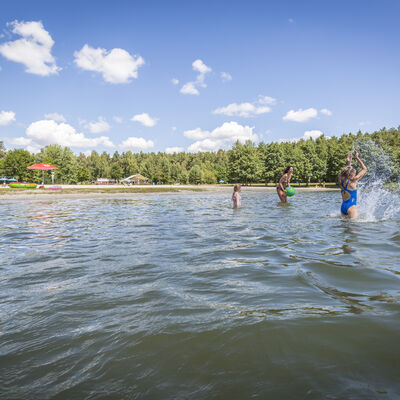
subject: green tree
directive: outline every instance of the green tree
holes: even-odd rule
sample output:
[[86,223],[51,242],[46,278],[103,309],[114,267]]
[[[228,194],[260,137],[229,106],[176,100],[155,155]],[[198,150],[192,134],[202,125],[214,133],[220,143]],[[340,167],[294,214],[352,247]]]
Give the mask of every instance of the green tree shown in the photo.
[[124,177],[128,177],[132,175],[137,174],[139,170],[137,161],[135,157],[131,151],[122,154],[120,158],[120,162],[123,170],[123,173]]
[[204,175],[203,177],[204,183],[211,184],[213,184],[217,182],[216,176],[215,175],[213,171],[209,169],[207,169],[204,171]]
[[190,170],[188,179],[191,184],[199,184],[203,182],[204,173],[199,165],[194,165]]
[[246,184],[258,181],[261,175],[262,167],[257,148],[251,141],[246,141],[246,144],[240,144],[238,140],[234,145],[232,149],[228,154],[229,163],[230,181],[235,182],[242,182]]
[[[37,162],[52,164],[58,168],[55,172],[55,181],[68,184],[78,183],[78,160],[70,148],[66,147],[62,147],[59,145],[48,145],[39,152],[35,157]],[[51,176],[49,173],[45,173],[45,183],[51,183]]]
[[115,162],[111,164],[110,171],[110,177],[113,179],[118,180],[122,179],[123,175],[123,170],[119,163],[117,162]]
[[26,181],[31,180],[34,172],[26,168],[34,163],[34,157],[26,150],[17,149],[8,151],[8,152],[4,160],[4,171],[6,176],[10,177],[14,177],[21,181]]
[[3,141],[0,141],[0,159],[4,159],[6,156],[6,147],[5,149]]

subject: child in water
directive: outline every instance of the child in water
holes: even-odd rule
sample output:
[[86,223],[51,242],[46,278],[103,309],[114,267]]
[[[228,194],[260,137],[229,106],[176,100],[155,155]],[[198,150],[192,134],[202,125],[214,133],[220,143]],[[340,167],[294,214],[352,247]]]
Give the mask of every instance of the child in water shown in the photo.
[[241,199],[240,195],[241,189],[241,185],[239,184],[235,184],[233,190],[232,200],[233,202],[233,208],[240,208],[241,206]]
[[361,160],[357,151],[354,151],[355,157],[362,169],[358,174],[355,168],[351,166],[352,157],[352,153],[349,153],[347,160],[347,166],[343,169],[339,175],[339,182],[341,189],[342,198],[341,213],[349,218],[353,218],[357,217],[357,210],[356,206],[357,198],[357,189],[356,189],[358,181],[365,175],[367,171],[366,167]]
[[286,187],[290,186],[290,181],[292,177],[293,173],[293,167],[291,166],[287,166],[289,167],[286,167],[281,178],[280,179],[276,189],[280,200],[282,203],[286,203],[287,201]]

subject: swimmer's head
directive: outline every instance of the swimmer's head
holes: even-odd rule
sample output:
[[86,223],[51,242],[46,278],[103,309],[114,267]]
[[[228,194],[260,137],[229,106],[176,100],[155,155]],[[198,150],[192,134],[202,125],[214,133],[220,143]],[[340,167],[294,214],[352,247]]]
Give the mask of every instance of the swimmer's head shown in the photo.
[[241,190],[241,185],[239,184],[235,184],[233,189],[235,193],[236,192],[240,192]]
[[293,173],[293,166],[289,166],[285,168],[284,172],[285,174],[288,173]]
[[339,183],[343,184],[345,180],[351,180],[355,178],[356,174],[356,170],[354,167],[350,166],[344,168],[339,175]]

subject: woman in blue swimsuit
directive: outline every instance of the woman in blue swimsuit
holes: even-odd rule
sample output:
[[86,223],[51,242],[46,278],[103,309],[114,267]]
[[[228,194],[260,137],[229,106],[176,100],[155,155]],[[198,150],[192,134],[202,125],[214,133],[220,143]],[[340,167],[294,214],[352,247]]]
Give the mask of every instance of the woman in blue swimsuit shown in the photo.
[[341,189],[342,198],[341,213],[346,216],[350,218],[355,218],[357,215],[357,210],[356,206],[357,198],[357,189],[356,189],[358,181],[367,173],[367,169],[361,160],[357,151],[355,151],[354,154],[356,159],[360,165],[362,169],[358,174],[355,168],[351,166],[352,157],[352,153],[349,153],[347,160],[347,167],[343,169],[339,175],[339,182]]

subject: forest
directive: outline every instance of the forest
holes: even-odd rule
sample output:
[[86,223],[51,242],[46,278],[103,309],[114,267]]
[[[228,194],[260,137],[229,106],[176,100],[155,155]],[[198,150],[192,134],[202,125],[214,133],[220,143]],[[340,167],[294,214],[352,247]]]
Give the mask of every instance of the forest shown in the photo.
[[[70,148],[57,145],[47,145],[36,154],[20,149],[6,149],[0,140],[0,176],[13,177],[21,181],[41,182],[42,177],[41,171],[28,170],[27,166],[37,163],[49,163],[59,168],[55,172],[55,183],[66,184],[89,183],[99,178],[106,178],[120,180],[134,174],[139,173],[148,178],[150,182],[161,184],[170,184],[174,183],[189,184],[240,183],[244,184],[277,182],[286,166],[291,165],[295,168],[292,181],[307,182],[336,182],[338,173],[346,165],[346,154],[364,143],[372,143],[388,156],[393,165],[389,178],[396,181],[399,177],[400,165],[400,125],[397,129],[391,128],[368,133],[344,134],[340,137],[327,138],[323,136],[313,139],[288,142],[276,142],[255,144],[249,141],[243,144],[237,142],[228,150],[220,150],[216,152],[182,153],[167,154],[162,152],[136,153],[129,151],[121,153],[117,151],[111,155],[106,152],[100,154],[94,151],[88,156],[82,153],[76,155]],[[46,183],[50,183],[50,174],[46,174]]]

